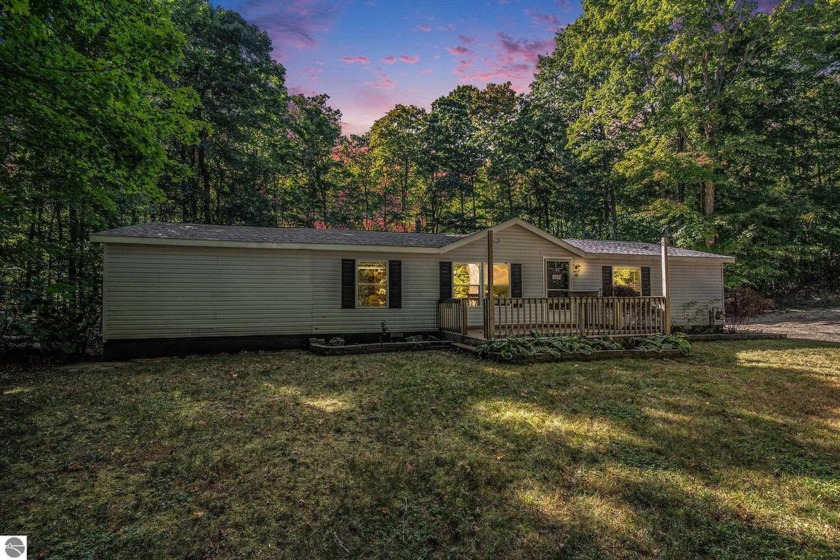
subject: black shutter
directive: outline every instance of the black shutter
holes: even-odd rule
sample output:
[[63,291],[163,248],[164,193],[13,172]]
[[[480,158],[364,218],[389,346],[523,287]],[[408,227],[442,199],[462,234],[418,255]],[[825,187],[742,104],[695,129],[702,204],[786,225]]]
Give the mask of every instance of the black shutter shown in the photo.
[[439,290],[440,300],[446,300],[452,298],[452,283],[453,277],[452,262],[439,262],[439,280],[440,292]]
[[510,272],[511,276],[510,280],[511,286],[511,298],[522,298],[522,264],[512,263],[510,266]]
[[641,296],[651,296],[651,286],[650,267],[641,267]]
[[341,308],[355,308],[356,297],[356,264],[354,259],[342,259],[341,280]]
[[613,271],[612,266],[602,266],[602,291],[604,295],[611,293],[613,284]]
[[389,308],[401,308],[402,296],[402,262],[398,260],[389,260],[388,277],[388,296]]

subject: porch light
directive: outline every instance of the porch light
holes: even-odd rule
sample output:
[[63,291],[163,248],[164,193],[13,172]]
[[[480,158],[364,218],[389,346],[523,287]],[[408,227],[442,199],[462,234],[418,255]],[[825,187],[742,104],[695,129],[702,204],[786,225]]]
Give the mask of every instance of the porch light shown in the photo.
[[575,278],[579,277],[581,269],[581,265],[579,264],[575,264],[573,268],[574,276]]

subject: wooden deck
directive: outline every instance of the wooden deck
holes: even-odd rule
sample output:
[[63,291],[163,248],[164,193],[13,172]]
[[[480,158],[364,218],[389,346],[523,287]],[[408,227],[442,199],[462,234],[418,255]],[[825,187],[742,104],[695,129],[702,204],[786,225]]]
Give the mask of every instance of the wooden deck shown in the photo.
[[439,304],[439,328],[443,331],[479,340],[488,338],[491,308],[493,320],[493,337],[526,336],[534,333],[545,336],[629,336],[665,333],[666,311],[666,301],[664,297],[570,297],[566,298],[494,298],[492,308],[489,299],[484,300],[484,326],[478,327],[467,323],[466,305],[463,300],[451,299]]

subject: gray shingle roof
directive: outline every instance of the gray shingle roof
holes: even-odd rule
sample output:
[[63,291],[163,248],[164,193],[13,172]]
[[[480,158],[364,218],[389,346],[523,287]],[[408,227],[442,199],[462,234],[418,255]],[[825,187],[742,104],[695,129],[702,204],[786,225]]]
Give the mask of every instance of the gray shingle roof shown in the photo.
[[[263,243],[376,246],[433,249],[442,248],[463,238],[464,234],[408,233],[372,231],[304,228],[281,228],[152,222],[128,226],[99,233],[94,236],[95,240],[103,241],[109,238],[123,238]],[[660,244],[640,242],[579,239],[563,239],[566,243],[588,254],[644,256],[659,256]],[[716,258],[729,258],[720,255],[685,249],[670,247],[669,255],[677,257]]]
[[283,228],[194,224],[182,224],[154,222],[145,224],[132,225],[99,233],[98,237],[118,237],[242,242],[263,243],[285,243],[330,245],[335,244],[430,248],[440,248],[464,237],[456,234],[408,233],[372,231],[305,228]]
[[[660,244],[653,243],[624,241],[577,239],[563,239],[569,244],[588,253],[597,254],[644,256],[655,256],[661,254]],[[669,256],[705,258],[721,258],[723,255],[709,253],[679,248],[671,246],[668,252]]]

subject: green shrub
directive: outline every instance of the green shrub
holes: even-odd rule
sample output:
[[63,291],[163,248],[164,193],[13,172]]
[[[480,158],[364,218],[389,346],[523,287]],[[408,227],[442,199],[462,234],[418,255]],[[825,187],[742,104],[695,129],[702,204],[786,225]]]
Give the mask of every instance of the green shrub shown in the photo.
[[606,337],[600,338],[585,338],[580,336],[558,337],[544,337],[533,333],[526,337],[513,337],[485,342],[477,348],[477,356],[484,357],[493,354],[509,361],[541,355],[549,355],[559,357],[570,354],[590,355],[594,352],[626,349],[635,350],[660,352],[664,350],[677,350],[686,356],[690,351],[690,343],[684,335],[655,335],[618,339]]
[[681,354],[686,355],[690,353],[691,348],[689,340],[683,333],[673,335],[650,335],[645,337],[635,338],[636,343],[634,348],[638,350],[660,352],[664,350],[679,350]]

